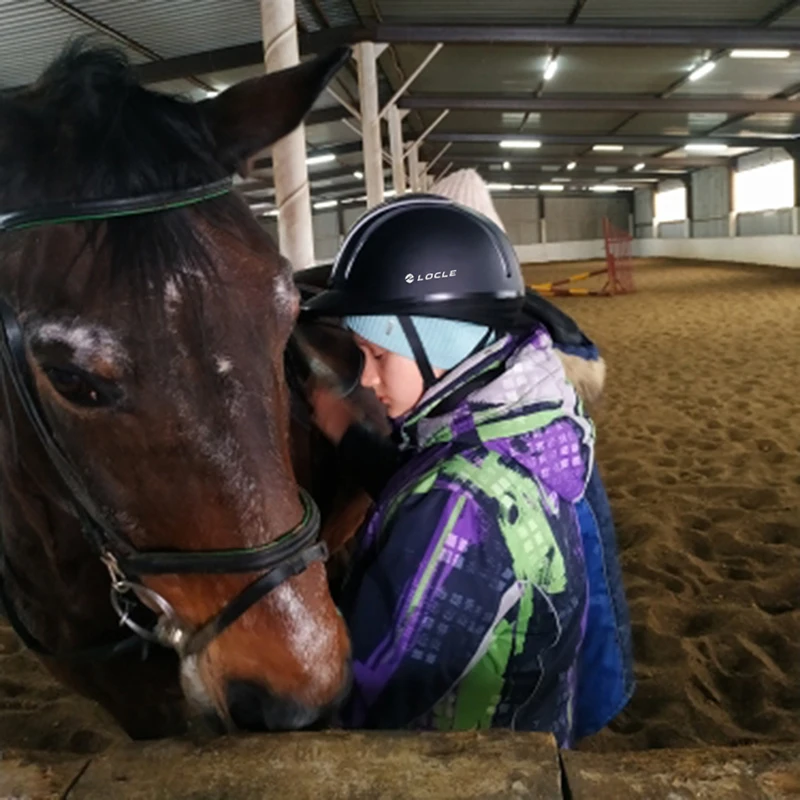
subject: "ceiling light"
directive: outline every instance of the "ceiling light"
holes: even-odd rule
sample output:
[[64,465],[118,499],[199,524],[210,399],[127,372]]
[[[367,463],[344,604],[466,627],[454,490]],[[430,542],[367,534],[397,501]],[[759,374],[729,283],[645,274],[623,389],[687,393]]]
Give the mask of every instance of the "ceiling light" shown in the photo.
[[734,49],[729,54],[730,57],[736,59],[783,59],[788,58],[791,54],[791,50],[765,49]]
[[624,149],[623,145],[615,144],[597,144],[592,147],[592,151],[599,152],[620,152]]
[[715,68],[716,64],[714,61],[706,61],[691,72],[688,77],[689,81],[694,82],[702,78],[710,73]]
[[338,205],[338,200],[333,199],[331,200],[327,200],[315,202],[313,205],[314,209],[319,210],[330,208],[332,208]]
[[556,73],[558,68],[558,61],[556,57],[551,56],[548,60],[544,71],[543,78],[546,81],[552,79]]
[[620,191],[621,187],[616,185],[606,184],[601,184],[595,185],[589,187],[591,191],[603,193],[614,193]]
[[543,184],[538,186],[539,191],[552,192],[560,192],[564,190],[563,184]]
[[502,165],[502,169],[508,172],[511,168],[511,163],[508,161],[504,161]]
[[646,164],[644,162],[640,162],[633,167],[633,171],[637,172],[641,171],[645,168]]
[[571,161],[573,162],[568,163],[566,167],[567,170],[570,171],[574,170],[576,168],[577,164],[575,161]]
[[270,210],[265,212],[260,216],[265,217],[278,217],[279,213],[278,209],[272,209]]
[[504,149],[536,149],[541,147],[541,141],[530,139],[515,139],[513,140],[504,140],[500,141],[499,146]]
[[320,164],[332,162],[336,159],[336,155],[332,153],[325,153],[321,154],[310,156],[306,158],[306,164],[310,166]]
[[687,151],[692,152],[721,153],[727,151],[728,147],[726,144],[716,143],[711,142],[705,143],[700,142],[698,143],[694,143],[686,144],[684,148]]
[[553,177],[551,180],[554,182],[565,183],[569,182],[570,180],[569,178],[561,177]]
[[359,180],[363,179],[364,175],[362,171],[357,170],[352,173],[355,178]]
[[384,197],[393,197],[397,194],[396,190],[392,188],[393,189],[386,189],[384,193]]
[[509,183],[489,183],[487,188],[491,191],[506,191],[511,190],[513,184]]

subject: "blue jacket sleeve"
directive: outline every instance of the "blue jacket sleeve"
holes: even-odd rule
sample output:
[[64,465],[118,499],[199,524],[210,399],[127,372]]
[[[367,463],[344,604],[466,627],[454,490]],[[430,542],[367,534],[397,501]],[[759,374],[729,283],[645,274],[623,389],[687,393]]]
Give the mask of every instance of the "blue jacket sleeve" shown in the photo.
[[347,586],[342,609],[351,631],[354,665],[354,688],[341,720],[348,727],[381,728],[405,728],[420,723],[478,659],[500,617],[509,609],[516,585],[511,558],[501,537],[491,534],[496,523],[467,491],[436,487],[425,494],[412,495],[405,499],[381,534],[381,541],[362,557]]

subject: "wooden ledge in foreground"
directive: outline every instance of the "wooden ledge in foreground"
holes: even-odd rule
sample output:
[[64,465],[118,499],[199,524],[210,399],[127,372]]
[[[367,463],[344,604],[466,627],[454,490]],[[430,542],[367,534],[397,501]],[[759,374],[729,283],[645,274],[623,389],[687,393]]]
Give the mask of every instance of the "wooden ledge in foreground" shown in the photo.
[[[562,763],[552,736],[493,731],[455,734],[348,733],[335,732],[223,738],[202,744],[174,740],[117,746],[95,757],[72,757],[40,752],[6,751],[0,755],[0,798],[87,800],[261,800],[265,798],[329,800],[457,800],[699,800],[796,800],[800,795],[800,743],[777,746],[672,750],[606,754],[561,752]],[[562,794],[562,767],[567,794]]]

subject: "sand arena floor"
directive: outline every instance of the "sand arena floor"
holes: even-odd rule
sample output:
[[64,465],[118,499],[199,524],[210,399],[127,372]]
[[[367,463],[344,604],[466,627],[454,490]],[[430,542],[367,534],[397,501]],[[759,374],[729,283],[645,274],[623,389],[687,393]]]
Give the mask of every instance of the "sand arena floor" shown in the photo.
[[[721,264],[705,265],[653,260],[636,265],[637,294],[613,298],[567,298],[556,301],[595,339],[608,363],[607,391],[596,413],[599,461],[614,512],[633,624],[638,686],[634,701],[610,728],[583,745],[587,748],[606,749],[753,743],[800,739],[800,271]],[[533,266],[526,270],[530,283],[567,276],[589,265]],[[595,286],[600,278],[577,285]]]
[[[638,294],[615,298],[570,298],[557,300],[600,345],[609,367],[606,395],[595,414],[599,438],[598,455],[616,519],[635,636],[638,688],[633,702],[610,728],[582,745],[584,749],[611,750],[800,740],[800,331],[800,270],[650,261],[637,264]],[[57,686],[0,623],[0,748],[13,746],[85,752],[99,751],[122,735],[98,708]],[[526,267],[531,282],[566,276],[587,269],[588,264]]]

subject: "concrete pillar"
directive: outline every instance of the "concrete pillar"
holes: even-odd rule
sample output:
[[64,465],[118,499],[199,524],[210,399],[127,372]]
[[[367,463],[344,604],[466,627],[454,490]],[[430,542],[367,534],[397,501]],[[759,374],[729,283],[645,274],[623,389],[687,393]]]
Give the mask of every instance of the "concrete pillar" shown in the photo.
[[405,161],[403,153],[402,115],[406,112],[402,112],[393,104],[387,112],[388,119],[392,165],[393,186],[398,196],[404,194],[406,190],[406,180]]
[[419,162],[419,175],[418,179],[419,191],[423,192],[427,192],[430,185],[429,176],[427,172],[427,162]]
[[538,209],[540,229],[540,240],[541,244],[547,244],[546,214],[546,209],[545,198],[539,194],[538,199]]
[[344,215],[344,208],[342,202],[336,205],[337,227],[339,245],[342,242],[347,232]]
[[384,200],[384,185],[382,159],[381,132],[379,114],[376,46],[374,42],[362,42],[356,46],[362,131],[362,136],[367,203],[367,208],[372,208]]
[[728,169],[728,191],[729,203],[728,226],[728,237],[737,237],[738,230],[737,215],[735,211],[734,194],[734,185],[735,187],[734,175],[736,170],[735,166],[735,162],[730,162]]
[[[306,141],[304,124],[272,146],[272,155],[276,205],[279,211],[278,220],[278,237],[280,250],[296,270],[311,267],[315,263],[310,191],[306,161]],[[262,32],[265,68],[268,73],[290,67],[299,63],[299,54],[294,0],[261,0]]]
[[694,220],[694,202],[692,181],[691,176],[687,176],[683,181],[686,192],[686,213],[685,238],[692,238],[694,228],[693,224]]
[[789,150],[793,157],[794,171],[794,179],[795,193],[794,206],[792,216],[792,234],[797,236],[800,231],[800,159],[794,150]]
[[408,164],[410,188],[411,192],[417,192],[421,191],[419,181],[419,155],[417,146],[413,144],[408,153]]

